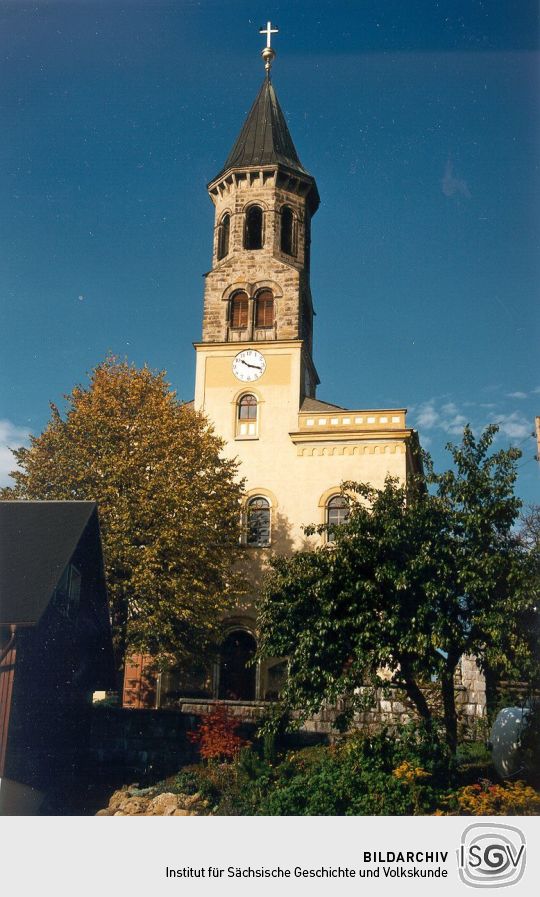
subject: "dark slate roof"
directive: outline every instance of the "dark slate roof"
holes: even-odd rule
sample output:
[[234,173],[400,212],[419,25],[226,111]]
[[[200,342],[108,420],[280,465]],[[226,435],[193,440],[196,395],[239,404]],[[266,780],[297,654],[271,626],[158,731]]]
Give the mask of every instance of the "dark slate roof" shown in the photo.
[[98,514],[95,502],[75,501],[0,501],[0,625],[25,623],[30,624],[36,623],[42,615],[92,516]]
[[300,410],[302,412],[333,410],[331,409],[340,410],[346,410],[341,406],[326,402],[310,397],[305,397],[302,403]]
[[280,164],[293,171],[310,178],[309,174],[302,166],[295,148],[284,116],[271,81],[266,78],[248,115],[240,133],[223,167],[214,180],[220,177],[230,169],[275,164]]

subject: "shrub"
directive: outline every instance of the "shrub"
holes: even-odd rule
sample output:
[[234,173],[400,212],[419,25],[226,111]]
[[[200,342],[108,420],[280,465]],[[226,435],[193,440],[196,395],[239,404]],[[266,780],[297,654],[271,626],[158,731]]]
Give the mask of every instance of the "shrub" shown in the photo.
[[278,767],[273,787],[266,792],[258,811],[264,815],[415,815],[432,812],[452,779],[453,769],[449,752],[435,733],[429,732],[421,726],[410,724],[392,732],[385,730],[374,736],[353,735],[328,748],[319,747],[289,754],[285,762]]
[[196,729],[188,733],[188,738],[194,743],[198,745],[201,757],[206,760],[213,761],[233,760],[248,742],[237,734],[239,728],[241,724],[239,720],[231,715],[225,705],[216,705],[212,711],[201,719]]
[[484,780],[480,783],[463,787],[443,801],[444,808],[450,811],[447,815],[451,815],[453,809],[458,815],[479,816],[500,816],[512,815],[527,816],[540,814],[540,794],[531,787],[520,781],[516,782],[508,782],[501,785],[493,784],[488,780]]
[[194,769],[185,768],[179,772],[174,781],[175,792],[176,792],[188,795],[193,795],[201,790],[200,774],[196,768]]
[[525,728],[521,738],[521,750],[523,759],[525,779],[535,787],[540,788],[540,702],[537,701],[529,714]]

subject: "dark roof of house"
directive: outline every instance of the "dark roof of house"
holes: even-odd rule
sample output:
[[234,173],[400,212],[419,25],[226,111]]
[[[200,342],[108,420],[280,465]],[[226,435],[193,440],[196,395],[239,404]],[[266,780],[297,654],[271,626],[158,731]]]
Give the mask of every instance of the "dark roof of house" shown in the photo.
[[345,410],[342,406],[322,401],[315,398],[305,397],[302,403],[300,410],[302,412],[332,410],[332,409]]
[[275,164],[279,164],[304,176],[311,177],[301,164],[271,81],[266,77],[239,135],[223,167],[214,180],[221,176],[230,169]]
[[82,501],[0,501],[0,624],[36,624],[45,610],[60,579],[91,519],[95,518],[96,538],[100,538],[97,528],[97,507],[94,502]]

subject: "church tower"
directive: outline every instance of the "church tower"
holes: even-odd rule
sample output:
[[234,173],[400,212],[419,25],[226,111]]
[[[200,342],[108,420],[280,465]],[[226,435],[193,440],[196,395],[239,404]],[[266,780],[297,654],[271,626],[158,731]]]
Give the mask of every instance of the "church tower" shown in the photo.
[[307,546],[304,525],[326,523],[339,526],[348,507],[340,492],[341,482],[354,480],[382,486],[387,473],[403,480],[417,464],[416,434],[405,426],[405,409],[348,410],[315,397],[319,380],[313,360],[313,307],[310,283],[311,221],[320,203],[315,178],[302,166],[270,78],[270,66],[275,54],[270,44],[271,27],[268,23],[265,51],[266,77],[222,169],[207,186],[215,210],[211,269],[205,277],[202,341],[197,344],[195,407],[206,414],[225,443],[224,453],[239,461],[239,472],[246,482],[246,494],[242,517],[243,565],[252,589],[234,615],[224,621],[223,657],[214,674],[213,697],[235,700],[271,699],[279,689],[279,677],[284,674],[283,660],[255,668],[248,662],[255,652],[257,633],[257,600],[262,576],[271,553],[285,554]]
[[[209,346],[221,346],[226,354],[237,355],[242,348],[257,347],[252,360],[263,356],[265,365],[271,364],[282,344],[296,343],[295,359],[299,374],[296,402],[299,408],[305,396],[314,397],[318,378],[312,358],[313,336],[313,308],[309,277],[311,220],[320,203],[315,179],[302,167],[268,72],[236,141],[222,169],[207,187],[215,209],[212,267],[206,276],[202,336],[202,343],[197,345],[198,354],[207,359]],[[250,368],[247,354],[238,361],[236,373],[258,374],[257,366]],[[206,397],[197,390],[197,405],[209,411]]]

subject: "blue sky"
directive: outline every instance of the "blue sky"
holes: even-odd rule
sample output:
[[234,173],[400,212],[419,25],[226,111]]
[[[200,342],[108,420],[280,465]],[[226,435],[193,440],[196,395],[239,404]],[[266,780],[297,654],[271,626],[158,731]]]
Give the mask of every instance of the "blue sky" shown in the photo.
[[316,310],[314,355],[321,380],[318,397],[353,408],[404,406],[439,468],[448,464],[444,443],[458,438],[465,421],[478,428],[493,420],[501,425],[499,445],[518,444],[523,451],[517,492],[527,501],[539,501],[539,466],[534,460],[534,415],[540,413],[540,372],[536,363],[539,334],[538,19],[537,2],[496,0],[385,0],[357,2],[173,2],[0,1],[0,75],[3,130],[0,189],[2,340],[0,375],[0,474],[12,467],[7,445],[17,445],[46,425],[51,400],[58,403],[108,352],[164,370],[182,398],[192,398],[194,369],[193,341],[200,339],[203,275],[210,263],[213,214],[204,186],[221,167],[263,78],[258,28],[270,17],[280,27],[273,81],[302,162],[316,177],[322,201],[313,225],[312,286]]

